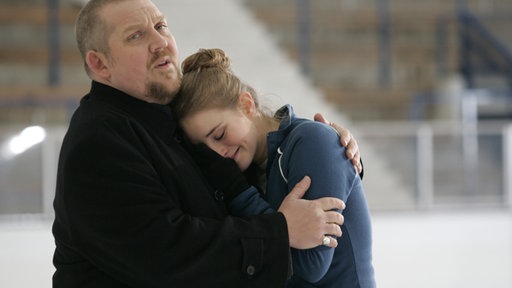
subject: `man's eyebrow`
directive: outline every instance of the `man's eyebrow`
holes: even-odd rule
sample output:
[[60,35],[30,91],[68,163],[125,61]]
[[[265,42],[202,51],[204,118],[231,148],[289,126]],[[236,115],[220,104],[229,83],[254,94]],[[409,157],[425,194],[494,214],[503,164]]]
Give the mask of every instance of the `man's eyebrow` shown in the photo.
[[[140,27],[145,25],[141,23],[135,23],[127,26],[121,31],[124,33],[126,33],[132,30],[136,30]],[[158,23],[159,22],[166,21],[166,19],[165,15],[161,14],[155,15],[154,20],[154,21]]]
[[137,24],[131,24],[123,28],[122,33],[123,34],[125,34],[131,31],[136,30],[142,25],[139,23],[135,23]]
[[159,15],[155,15],[155,19],[157,22],[166,21],[166,19],[165,15],[161,14],[157,14]]

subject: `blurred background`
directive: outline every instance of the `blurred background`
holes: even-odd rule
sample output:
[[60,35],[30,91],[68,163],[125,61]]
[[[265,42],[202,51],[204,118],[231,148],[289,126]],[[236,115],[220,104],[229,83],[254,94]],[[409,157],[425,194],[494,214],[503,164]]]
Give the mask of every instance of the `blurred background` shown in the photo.
[[[358,141],[365,166],[364,184],[373,219],[374,258],[378,287],[390,288],[411,287],[512,287],[512,33],[512,1],[508,0],[271,0],[179,0],[173,1],[155,0],[156,5],[168,16],[168,23],[177,41],[182,59],[200,48],[223,48],[234,61],[234,70],[257,89],[268,106],[275,108],[290,102],[301,116],[311,118],[320,111],[330,120],[349,128]],[[0,167],[0,287],[51,287],[53,240],[51,233],[56,167],[60,145],[70,117],[90,85],[74,40],[74,19],[86,0],[0,0]]]

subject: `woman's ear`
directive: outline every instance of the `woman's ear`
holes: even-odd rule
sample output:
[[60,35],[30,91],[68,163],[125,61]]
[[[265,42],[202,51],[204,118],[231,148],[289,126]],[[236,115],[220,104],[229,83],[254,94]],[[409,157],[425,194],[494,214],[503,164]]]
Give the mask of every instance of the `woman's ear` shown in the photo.
[[256,110],[256,106],[254,100],[252,96],[249,92],[245,91],[240,94],[239,99],[239,107],[244,114],[248,116],[252,116],[257,112]]
[[110,78],[110,74],[107,57],[102,53],[95,51],[91,50],[87,52],[86,57],[86,62],[89,69],[92,73],[100,78],[107,80]]

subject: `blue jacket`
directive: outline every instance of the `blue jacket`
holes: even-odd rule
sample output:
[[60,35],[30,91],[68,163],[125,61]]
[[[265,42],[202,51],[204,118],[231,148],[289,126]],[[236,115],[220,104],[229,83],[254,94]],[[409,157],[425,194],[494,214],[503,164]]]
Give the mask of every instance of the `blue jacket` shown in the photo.
[[283,119],[278,130],[268,134],[268,159],[266,169],[267,183],[264,201],[255,189],[245,191],[230,203],[230,212],[243,216],[272,212],[278,209],[288,192],[307,174],[312,180],[311,186],[303,198],[314,199],[324,197],[336,197],[345,201],[347,208],[342,212],[346,221],[342,226],[343,236],[338,239],[338,247],[334,249],[322,246],[307,250],[292,249],[294,275],[289,283],[288,287],[375,287],[374,273],[372,263],[372,240],[370,216],[361,181],[352,164],[345,156],[345,149],[339,143],[339,136],[333,128],[321,123],[295,117],[291,105],[283,106],[278,112]]

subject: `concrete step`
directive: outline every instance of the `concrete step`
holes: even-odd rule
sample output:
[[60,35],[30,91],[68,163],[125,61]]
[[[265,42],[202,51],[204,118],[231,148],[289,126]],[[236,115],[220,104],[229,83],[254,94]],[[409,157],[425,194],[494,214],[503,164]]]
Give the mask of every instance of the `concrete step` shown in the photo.
[[[398,107],[408,105],[382,103],[378,100],[368,99],[365,95],[375,92],[379,95],[391,95],[395,93],[380,93],[379,64],[379,13],[378,1],[303,1],[309,5],[310,35],[310,55],[311,77],[315,85],[326,93],[330,99],[337,99],[342,101],[336,105],[342,108],[349,106],[348,110],[355,111],[357,115],[379,115],[372,109],[367,113],[363,113],[364,101],[382,104],[381,109],[391,109],[392,113],[379,113],[383,115],[409,115],[407,110],[396,113]],[[404,89],[411,98],[418,91],[431,91],[437,87],[440,69],[449,74],[457,71],[458,67],[459,52],[456,17],[456,1],[446,1],[394,0],[388,2],[390,32],[389,71],[390,82],[385,89]],[[293,60],[298,61],[298,2],[293,0],[269,1],[244,0],[244,4],[251,9],[255,18],[262,22],[280,45]],[[466,1],[469,9],[478,15],[487,15],[495,22],[488,29],[501,36],[503,42],[512,47],[512,37],[506,37],[510,21],[509,13],[502,11],[512,11],[512,2],[504,0],[496,1]],[[447,32],[443,49],[444,55],[440,63],[438,32],[440,28]],[[339,96],[348,94],[338,92],[348,90],[354,98]],[[495,18],[504,19],[499,25]],[[395,92],[404,95],[403,90]],[[352,98],[365,99],[360,101]],[[394,99],[387,99],[392,103]]]
[[[27,0],[7,2],[4,0],[0,4],[0,24],[3,25],[19,24],[32,25],[46,25],[48,22],[48,10],[47,1],[35,1],[37,0],[29,1]],[[74,25],[74,22],[81,6],[74,2],[67,3],[64,1],[59,7],[59,23],[67,25]]]
[[[0,4],[0,36],[3,40],[0,44],[0,72],[3,76],[0,81],[2,85],[32,85],[36,83],[41,83],[39,74],[48,68],[40,67],[48,64],[50,55],[48,24],[48,10],[46,1],[25,1],[9,2]],[[82,66],[82,61],[76,46],[74,34],[74,22],[80,8],[75,2],[62,2],[59,8],[59,46],[58,57],[61,65],[78,67]]]
[[[2,64],[0,67],[0,86],[4,89],[11,87],[22,86],[20,87],[40,88],[48,85],[49,81],[49,69],[45,62],[39,65],[35,65],[28,63],[26,64]],[[87,85],[91,82],[84,71],[83,65],[72,65],[66,66],[63,62],[59,69],[60,85],[76,85],[80,86]]]
[[[171,6],[165,0],[155,0],[155,2],[171,20],[170,26],[174,33],[180,47],[182,58],[201,47],[222,47],[232,59],[235,72],[254,87],[259,93],[263,104],[270,109],[274,109],[286,103],[291,103],[298,114],[304,117],[312,118],[315,113],[321,112],[330,120],[344,126],[356,129],[350,118],[336,106],[324,99],[324,93],[312,84],[311,80],[302,74],[296,62],[291,61],[282,51],[269,35],[265,28],[250,15],[250,11],[244,10],[239,1],[229,0],[208,1],[192,0],[185,0],[173,1]],[[369,176],[363,181],[370,203],[375,204],[377,208],[404,206],[411,207],[411,195],[401,187],[402,183],[400,179],[395,176],[393,170],[381,168],[387,164],[378,158],[382,156],[372,152],[371,143],[366,143],[361,139],[364,158],[368,162]],[[204,27],[218,27],[204,34]],[[187,15],[195,15],[197,21],[191,21]],[[230,17],[219,18],[219,12]],[[357,137],[357,130],[353,133]]]

